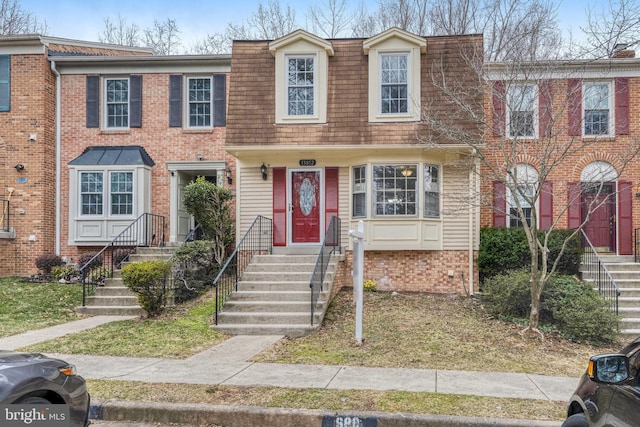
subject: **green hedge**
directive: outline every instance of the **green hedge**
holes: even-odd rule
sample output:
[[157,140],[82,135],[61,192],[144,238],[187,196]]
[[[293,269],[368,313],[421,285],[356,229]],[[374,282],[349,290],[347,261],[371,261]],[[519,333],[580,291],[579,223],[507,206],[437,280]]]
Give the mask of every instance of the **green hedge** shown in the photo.
[[[565,337],[576,342],[589,342],[595,344],[611,344],[615,341],[619,332],[619,318],[609,307],[608,303],[590,286],[580,281],[574,276],[560,275],[556,274],[550,278],[542,293],[540,312],[540,324],[548,325],[557,330]],[[482,300],[488,312],[495,317],[505,319],[529,319],[531,299],[530,292],[529,272],[523,268],[491,277],[484,282]]]
[[[521,268],[527,268],[530,264],[530,253],[525,233],[522,228],[482,228],[480,235],[480,243],[477,261],[481,283],[494,275]],[[581,243],[580,239],[576,236],[569,243],[559,263],[557,272],[561,274],[573,275],[578,273],[582,254]],[[574,230],[561,229],[552,231],[548,243],[550,264],[557,257],[563,242]]]

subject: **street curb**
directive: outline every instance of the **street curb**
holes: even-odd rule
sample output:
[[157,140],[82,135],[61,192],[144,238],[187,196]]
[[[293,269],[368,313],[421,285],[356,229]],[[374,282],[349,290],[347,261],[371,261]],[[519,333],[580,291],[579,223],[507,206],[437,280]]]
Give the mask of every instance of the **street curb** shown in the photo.
[[226,427],[327,427],[342,426],[365,427],[498,427],[558,427],[561,422],[511,419],[451,416],[419,414],[352,411],[339,411],[252,407],[185,403],[164,403],[110,400],[93,402],[90,409],[89,419],[109,421],[186,424],[196,426],[214,423]]

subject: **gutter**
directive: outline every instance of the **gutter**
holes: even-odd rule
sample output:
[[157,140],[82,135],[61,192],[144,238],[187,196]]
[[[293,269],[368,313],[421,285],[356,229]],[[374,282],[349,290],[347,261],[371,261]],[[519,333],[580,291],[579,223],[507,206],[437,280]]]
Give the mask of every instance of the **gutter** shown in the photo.
[[60,105],[61,99],[61,89],[60,74],[56,68],[56,63],[52,59],[51,64],[51,69],[56,77],[56,87],[55,102],[56,106],[55,110],[56,148],[56,166],[55,178],[56,184],[55,207],[55,230],[54,234],[55,250],[56,255],[60,256],[61,248],[60,239],[61,227],[60,223],[61,217],[61,193],[60,195],[61,175],[60,165],[61,157],[61,131],[60,127],[61,121]]

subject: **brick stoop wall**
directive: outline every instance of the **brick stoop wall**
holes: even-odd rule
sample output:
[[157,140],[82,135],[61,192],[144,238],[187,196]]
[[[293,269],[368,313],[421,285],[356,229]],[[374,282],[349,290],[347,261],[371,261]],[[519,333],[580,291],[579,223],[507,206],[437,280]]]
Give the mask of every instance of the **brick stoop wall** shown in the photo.
[[[378,291],[419,292],[467,295],[469,291],[468,251],[365,251],[364,279],[376,282]],[[340,263],[339,270],[334,281],[333,293],[337,293],[342,287],[353,287],[352,274],[353,260],[352,251],[346,251],[345,261]],[[478,278],[474,277],[474,282],[477,288]],[[448,274],[451,269],[454,273],[452,278]]]

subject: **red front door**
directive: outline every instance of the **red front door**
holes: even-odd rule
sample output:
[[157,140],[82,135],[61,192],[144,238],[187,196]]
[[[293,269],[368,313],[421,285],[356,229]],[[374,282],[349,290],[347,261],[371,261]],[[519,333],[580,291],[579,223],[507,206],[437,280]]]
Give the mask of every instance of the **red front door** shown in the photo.
[[321,225],[321,187],[320,183],[321,177],[320,171],[291,171],[291,235],[292,243],[320,243]]
[[585,224],[584,230],[592,245],[597,249],[604,249],[615,252],[615,199],[612,194],[613,190],[612,185],[605,185],[600,192],[583,192],[582,199],[582,211],[583,221],[589,213],[588,221]]

